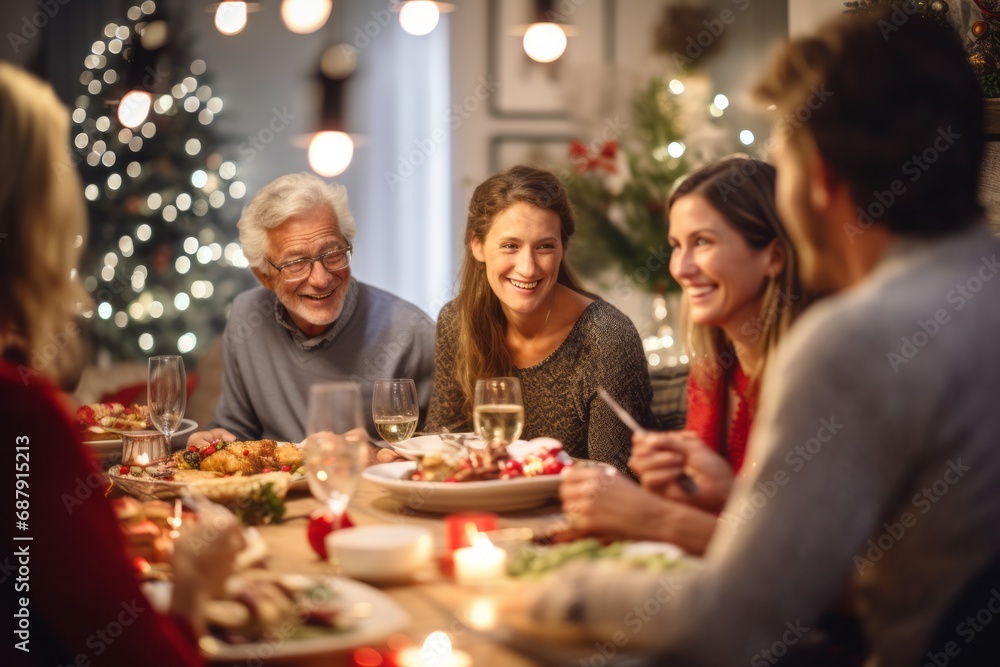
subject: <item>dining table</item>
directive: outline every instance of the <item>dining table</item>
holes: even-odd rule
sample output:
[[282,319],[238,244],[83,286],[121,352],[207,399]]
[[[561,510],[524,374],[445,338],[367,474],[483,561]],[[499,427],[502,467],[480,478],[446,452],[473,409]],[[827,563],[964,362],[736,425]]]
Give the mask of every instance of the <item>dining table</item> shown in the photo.
[[[376,586],[410,615],[409,626],[378,644],[361,646],[337,653],[302,657],[275,664],[311,667],[342,665],[377,667],[401,664],[393,658],[407,645],[417,647],[433,632],[446,632],[455,651],[461,653],[471,665],[523,667],[539,665],[574,665],[647,664],[646,657],[632,653],[609,656],[601,653],[598,643],[557,638],[550,641],[524,629],[532,626],[529,618],[510,619],[503,600],[510,595],[509,586],[525,585],[502,581],[492,586],[472,587],[461,585],[442,570],[440,557],[445,553],[445,515],[414,511],[368,479],[363,479],[346,513],[355,526],[398,524],[422,526],[430,530],[434,544],[434,556],[429,564],[405,582]],[[327,576],[336,574],[336,565],[319,557],[309,544],[307,530],[310,515],[322,505],[307,492],[293,490],[286,499],[286,511],[282,522],[256,527],[266,546],[265,566],[272,571]],[[500,514],[497,520],[497,530],[526,529],[541,534],[566,521],[555,498],[538,507]],[[247,665],[245,660],[238,663],[215,663]]]

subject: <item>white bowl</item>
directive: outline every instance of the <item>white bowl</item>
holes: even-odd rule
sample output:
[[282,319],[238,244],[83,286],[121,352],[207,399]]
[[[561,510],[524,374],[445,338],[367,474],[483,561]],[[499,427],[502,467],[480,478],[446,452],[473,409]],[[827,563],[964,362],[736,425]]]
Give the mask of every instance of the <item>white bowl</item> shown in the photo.
[[332,561],[339,565],[344,576],[371,582],[388,582],[405,580],[429,562],[432,554],[433,542],[430,530],[419,526],[403,525],[372,525],[335,530],[326,537],[326,547]]

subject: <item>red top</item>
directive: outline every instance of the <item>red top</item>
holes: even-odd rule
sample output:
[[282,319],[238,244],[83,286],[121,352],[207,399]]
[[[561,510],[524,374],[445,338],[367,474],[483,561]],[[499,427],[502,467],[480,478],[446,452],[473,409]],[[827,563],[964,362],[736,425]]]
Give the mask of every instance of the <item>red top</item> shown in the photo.
[[[12,574],[5,597],[14,604],[15,624],[23,600],[29,608],[27,653],[15,650],[16,664],[40,665],[75,664],[180,667],[202,664],[193,630],[184,620],[156,613],[139,588],[116,519],[104,493],[106,487],[73,422],[60,403],[56,388],[25,367],[0,360],[0,421],[10,464],[4,473],[12,497],[16,488],[25,492],[12,500],[25,502],[19,509],[14,502],[6,502],[7,545],[13,550],[15,567],[27,569],[27,576]],[[15,647],[25,639],[14,632]],[[26,528],[14,523],[25,519]],[[30,541],[13,539],[18,537],[32,537]]]
[[[693,431],[711,448],[719,453],[730,462],[735,473],[739,473],[744,461],[746,447],[752,419],[752,397],[747,396],[749,380],[737,362],[731,369],[725,370],[720,366],[714,378],[719,378],[707,389],[700,386],[691,372],[688,381],[688,405],[686,421],[686,429]],[[737,409],[733,420],[728,429],[728,437],[725,443],[720,442],[723,423],[726,417],[726,400],[729,387],[734,388],[738,398]]]

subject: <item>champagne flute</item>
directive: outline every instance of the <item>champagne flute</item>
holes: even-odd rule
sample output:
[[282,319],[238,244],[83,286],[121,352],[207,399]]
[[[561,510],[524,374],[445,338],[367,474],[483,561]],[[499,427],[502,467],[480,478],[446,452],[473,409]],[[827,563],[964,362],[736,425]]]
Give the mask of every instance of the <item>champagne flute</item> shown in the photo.
[[499,377],[477,380],[474,399],[473,420],[475,433],[485,440],[492,450],[508,445],[516,440],[522,432],[524,421],[524,410],[520,383],[516,377]]
[[390,444],[394,444],[412,437],[416,428],[419,416],[419,407],[415,382],[411,379],[389,379],[375,381],[372,406],[373,418],[377,432],[382,439]]
[[348,504],[359,485],[362,470],[367,462],[367,447],[368,437],[364,427],[359,386],[353,382],[333,382],[312,385],[310,392],[305,453],[304,457],[308,484],[313,496],[325,504],[333,514],[335,529],[339,529]]
[[154,426],[164,435],[167,453],[172,452],[171,441],[173,433],[177,431],[182,421],[186,406],[186,377],[183,359],[180,355],[158,355],[149,358],[147,396],[150,418]]

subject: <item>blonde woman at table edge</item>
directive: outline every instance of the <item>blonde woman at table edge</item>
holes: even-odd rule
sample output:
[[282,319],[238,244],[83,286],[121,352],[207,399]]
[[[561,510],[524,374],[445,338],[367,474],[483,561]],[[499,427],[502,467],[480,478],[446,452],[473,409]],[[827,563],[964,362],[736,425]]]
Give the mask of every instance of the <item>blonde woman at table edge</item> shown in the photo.
[[[49,349],[58,341],[67,341],[58,354],[67,353],[71,337],[80,335],[72,316],[87,296],[72,276],[87,231],[82,188],[68,148],[69,115],[49,86],[12,65],[0,64],[0,208],[0,284],[0,329],[3,333],[3,358],[0,362],[0,403],[3,407],[2,421],[25,497],[9,504],[6,525],[23,531],[7,538],[18,557],[22,575],[30,560],[30,575],[11,582],[13,597],[30,615],[30,623],[15,624],[15,644],[29,665],[81,664],[79,657],[100,656],[100,664],[141,664],[145,667],[201,664],[196,638],[201,628],[201,604],[205,597],[220,589],[242,540],[233,515],[201,516],[197,527],[190,527],[175,543],[173,596],[170,617],[154,612],[140,590],[114,514],[103,493],[104,483],[53,383],[57,366]],[[32,541],[13,541],[18,536]]]
[[470,430],[476,379],[500,376],[516,376],[522,385],[525,413],[522,439],[546,436],[558,438],[571,456],[607,462],[629,475],[630,431],[596,394],[599,387],[605,388],[644,425],[650,425],[652,392],[641,340],[632,321],[611,305],[584,291],[565,264],[567,246],[576,226],[565,187],[553,173],[525,166],[517,166],[491,177],[477,187],[470,200],[465,240],[465,253],[457,297],[442,309],[437,325],[434,384],[427,420],[426,430]]
[[[740,470],[765,364],[782,336],[809,301],[798,279],[796,253],[777,215],[775,204],[775,168],[765,162],[736,156],[711,164],[689,175],[676,188],[668,202],[671,273],[683,289],[683,311],[693,363],[688,386],[687,430],[679,432],[638,432],[629,464],[639,477],[642,488],[626,480],[608,480],[587,469],[571,471],[560,490],[564,509],[576,531],[608,537],[672,542],[693,554],[701,554],[708,544],[736,473]],[[682,471],[692,476],[699,492],[689,496],[676,482]]]

